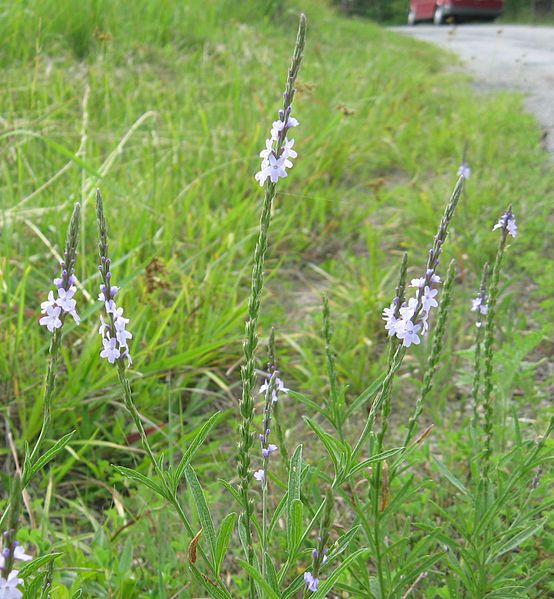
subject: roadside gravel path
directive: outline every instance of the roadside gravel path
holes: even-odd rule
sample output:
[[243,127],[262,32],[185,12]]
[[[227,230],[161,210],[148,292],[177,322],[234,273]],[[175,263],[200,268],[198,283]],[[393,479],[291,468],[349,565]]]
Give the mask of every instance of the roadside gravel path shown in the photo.
[[395,27],[395,31],[428,41],[459,54],[473,74],[479,87],[484,88],[517,90],[525,94],[527,107],[535,116],[547,135],[543,143],[554,159],[554,27],[517,26],[513,25],[463,25],[458,26],[444,26],[418,25],[414,27]]

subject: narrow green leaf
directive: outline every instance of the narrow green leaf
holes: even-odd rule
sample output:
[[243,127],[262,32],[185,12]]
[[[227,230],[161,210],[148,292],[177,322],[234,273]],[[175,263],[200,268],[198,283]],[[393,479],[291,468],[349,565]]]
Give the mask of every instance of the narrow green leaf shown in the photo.
[[300,499],[302,467],[302,445],[298,445],[291,459],[290,463],[287,496],[287,545],[289,549],[293,547],[293,539],[292,535],[293,531],[293,507],[294,501]]
[[236,524],[237,514],[234,512],[230,512],[223,520],[220,526],[216,543],[215,566],[216,574],[219,575],[224,558],[226,554],[232,533]]
[[266,552],[264,556],[266,574],[268,582],[271,587],[275,592],[275,593],[279,594],[279,587],[276,570],[272,559],[270,555]]
[[382,385],[387,375],[387,372],[384,372],[353,401],[348,408],[346,414],[346,418],[348,418],[359,411],[362,406],[366,403],[378,392]]
[[326,417],[327,415],[324,409],[323,410],[324,406],[308,398],[304,395],[295,391],[289,390],[286,394],[293,399],[298,400],[316,413],[319,413]]
[[72,431],[65,435],[60,439],[48,450],[33,463],[27,480],[22,482],[24,486],[28,483],[28,480],[38,472],[50,461],[57,455],[62,452],[75,433],[75,431]]
[[218,480],[233,497],[235,500],[239,505],[239,506],[243,506],[242,499],[240,495],[236,489],[229,483],[226,481],[222,479],[218,479]]
[[346,478],[350,477],[374,463],[388,459],[402,451],[404,448],[402,447],[387,450],[363,460],[351,469],[347,475]]
[[127,467],[117,466],[112,464],[112,467],[119,473],[127,478],[138,481],[148,487],[154,491],[162,497],[167,498],[165,493],[159,484],[135,470]]
[[288,599],[294,596],[301,588],[305,588],[305,582],[302,573],[295,578],[283,592],[281,596],[282,599]]
[[202,426],[185,451],[175,471],[175,484],[178,485],[184,473],[186,467],[198,451],[211,430],[215,424],[220,412],[217,412],[211,416],[207,422]]
[[294,555],[302,538],[303,526],[303,505],[301,500],[296,499],[291,503],[290,524],[290,540],[291,544],[289,548],[289,553]]
[[185,476],[190,489],[193,495],[198,514],[204,533],[204,535],[207,540],[212,559],[215,564],[217,551],[216,547],[217,543],[215,530],[210,512],[208,508],[204,493],[192,466],[189,463],[185,468]]
[[119,576],[123,579],[125,579],[127,574],[131,568],[133,556],[133,545],[130,538],[128,538],[125,544],[122,552],[119,558],[118,569],[117,571]]
[[[41,592],[46,574],[46,572],[43,572],[34,577],[31,582],[25,580],[25,585],[23,593],[23,599],[36,599],[41,596]],[[1,595],[7,597],[12,597],[15,595]]]
[[398,577],[401,578],[400,582],[395,586],[391,593],[391,596],[398,596],[403,589],[407,589],[410,585],[419,575],[428,570],[438,561],[444,557],[445,553],[444,552],[428,557],[419,562],[417,566],[408,572],[405,572]]
[[513,550],[523,543],[528,539],[533,536],[543,528],[546,521],[546,518],[536,523],[532,524],[519,533],[513,536],[507,541],[501,544],[494,552],[487,561],[487,563],[497,559],[504,554]]
[[437,457],[432,456],[433,460],[439,469],[442,475],[454,486],[461,492],[465,495],[472,496],[467,489],[459,479],[455,477],[445,465],[436,458]]
[[226,588],[218,585],[206,576],[203,576],[195,566],[191,564],[191,571],[193,575],[196,580],[208,593],[212,599],[233,599],[232,597]]
[[330,562],[344,552],[348,547],[353,540],[360,529],[362,525],[357,525],[350,530],[339,538],[336,543],[337,548],[330,553],[328,557],[328,561]]
[[335,584],[342,575],[349,567],[352,562],[370,552],[369,549],[361,549],[348,556],[324,581],[320,581],[319,590],[310,596],[310,599],[324,599],[329,591],[331,591]]
[[271,537],[273,530],[287,504],[288,500],[288,495],[289,494],[285,493],[279,502],[273,513],[272,517],[268,526],[268,530],[267,534],[269,539]]
[[252,577],[265,593],[266,599],[281,599],[280,595],[275,592],[268,582],[264,579],[259,571],[254,568],[244,560],[239,560],[239,562],[242,567]]
[[340,469],[341,455],[344,449],[339,441],[330,435],[325,431],[313,420],[305,416],[304,420],[310,427],[323,443],[334,465],[335,471],[335,475],[338,475]]
[[41,556],[29,561],[22,566],[19,571],[19,577],[24,579],[31,575],[44,565],[58,558],[63,553],[53,553]]

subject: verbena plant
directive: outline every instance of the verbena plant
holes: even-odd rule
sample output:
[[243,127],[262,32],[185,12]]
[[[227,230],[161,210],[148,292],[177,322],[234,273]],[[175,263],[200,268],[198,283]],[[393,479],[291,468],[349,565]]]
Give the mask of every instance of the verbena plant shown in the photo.
[[[456,268],[453,260],[446,270],[444,285],[440,274],[443,249],[470,170],[465,158],[420,275],[408,282],[408,256],[402,256],[395,296],[383,315],[388,336],[385,371],[354,399],[338,378],[330,303],[323,297],[323,353],[329,393],[302,394],[286,388],[279,371],[275,332],[269,335],[266,379],[258,390],[258,337],[264,285],[264,265],[269,246],[272,212],[277,190],[297,154],[289,132],[300,123],[291,114],[306,38],[306,19],[302,15],[279,115],[273,123],[256,178],[264,193],[252,273],[241,370],[242,392],[238,407],[240,418],[236,459],[237,477],[219,481],[233,507],[223,514],[211,504],[192,462],[220,419],[216,412],[198,430],[185,448],[168,447],[167,455],[180,453],[176,462],[153,448],[134,398],[129,323],[118,300],[119,288],[114,284],[108,241],[108,224],[101,192],[96,192],[96,217],[98,228],[101,357],[116,370],[123,398],[151,466],[148,472],[114,464],[117,473],[160,497],[174,510],[185,530],[178,536],[187,547],[186,567],[180,572],[189,597],[208,595],[216,599],[313,597],[319,599],[333,592],[342,596],[383,598],[430,597],[527,597],[546,572],[539,570],[525,577],[518,576],[525,564],[517,549],[545,526],[544,506],[534,501],[546,455],[544,448],[553,423],[538,440],[526,440],[521,436],[517,414],[513,412],[514,444],[503,451],[495,442],[494,349],[500,274],[508,239],[518,234],[511,206],[496,224],[501,239],[491,273],[485,264],[478,297],[472,303],[477,313],[474,370],[467,441],[472,450],[470,469],[458,472],[442,460],[440,448],[431,455],[436,471],[455,494],[451,503],[431,505],[432,518],[416,518],[409,507],[427,493],[430,482],[414,476],[413,464],[430,456],[431,427],[422,428],[419,419],[433,397],[435,375],[441,364],[450,309],[455,300]],[[57,553],[47,553],[33,559],[16,540],[26,489],[34,477],[69,444],[72,431],[46,448],[64,326],[69,315],[77,324],[75,267],[80,211],[76,205],[70,224],[60,275],[43,306],[41,322],[52,334],[43,397],[43,424],[33,447],[25,447],[22,469],[14,468],[13,483],[0,522],[3,533],[1,564],[0,597],[50,597]],[[426,337],[433,337],[401,445],[389,446],[405,357]],[[281,422],[284,397],[309,411],[304,420],[325,453],[328,466],[307,464],[300,442],[290,449]],[[256,393],[261,395],[261,410],[256,410]],[[190,511],[187,496],[191,496],[194,510]],[[244,559],[235,555],[239,545]]]

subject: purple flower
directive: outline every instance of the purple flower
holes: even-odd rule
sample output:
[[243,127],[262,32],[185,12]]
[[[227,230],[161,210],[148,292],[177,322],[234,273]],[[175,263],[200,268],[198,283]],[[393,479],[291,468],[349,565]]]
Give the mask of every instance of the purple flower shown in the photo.
[[483,315],[486,315],[488,311],[488,306],[485,299],[484,299],[480,296],[479,296],[472,300],[472,306],[471,310],[476,311]]
[[255,479],[261,482],[263,482],[265,478],[265,473],[263,469],[258,469],[260,470],[255,471],[253,476],[254,476]]
[[492,230],[500,229],[504,230],[506,234],[510,234],[514,239],[518,234],[518,230],[516,221],[513,212],[509,208],[499,219],[497,223]]
[[120,349],[116,348],[117,343],[117,339],[112,337],[113,338],[103,338],[102,341],[103,345],[103,349],[100,354],[101,357],[108,359],[109,363],[114,364],[116,360],[120,357]]
[[264,458],[268,458],[270,454],[278,449],[278,447],[277,446],[273,444],[269,444],[266,449],[264,446],[262,449],[262,454]]
[[273,183],[277,182],[279,178],[284,178],[288,176],[285,167],[288,167],[291,163],[283,156],[277,158],[271,153],[267,161],[263,161],[261,169],[256,175],[256,181],[257,179],[262,187],[268,177]]
[[402,326],[397,328],[396,336],[403,341],[403,347],[410,347],[411,344],[418,345],[420,344],[420,339],[418,335],[421,328],[421,324],[415,324],[410,320],[406,320],[402,319]]
[[46,309],[46,315],[39,320],[39,325],[46,326],[49,332],[54,332],[55,329],[62,327],[62,322],[59,317],[61,310],[61,308],[57,306],[48,305]]
[[262,187],[269,178],[274,184],[281,178],[287,177],[286,169],[290,168],[294,165],[290,159],[297,157],[297,152],[293,149],[294,143],[294,139],[287,139],[286,134],[289,129],[298,126],[298,121],[294,117],[290,116],[290,108],[286,111],[280,111],[279,115],[279,119],[273,122],[269,138],[266,140],[265,149],[262,150],[259,155],[262,159],[260,170],[256,173],[255,178]]
[[462,176],[465,178],[463,179],[468,179],[471,175],[471,169],[466,161],[464,160],[460,166],[457,172],[458,176]]
[[[39,323],[44,326],[47,326],[48,330],[52,332],[63,325],[63,321],[59,317],[62,313],[71,315],[77,325],[80,323],[80,318],[76,311],[76,302],[73,298],[77,288],[71,284],[66,290],[63,286],[63,278],[58,278],[53,280],[56,285],[58,297],[56,299],[52,290],[49,291],[47,301],[41,303],[41,313],[48,315],[40,319]],[[71,276],[72,280],[75,277]]]
[[[289,389],[285,387],[283,381],[279,377],[275,377],[275,383],[272,395],[272,399],[273,403],[278,402],[278,393],[281,393],[285,395],[288,393]],[[265,381],[261,386],[259,392],[260,394],[264,394],[268,390],[269,386],[269,381]]]
[[434,297],[438,294],[438,289],[431,289],[426,285],[422,299],[422,309],[428,313],[430,309],[434,307],[438,307],[438,303]]
[[23,584],[23,579],[18,578],[18,570],[13,570],[8,574],[7,579],[0,577],[0,598],[5,599],[19,599],[23,597],[23,593],[16,587]]
[[308,590],[314,592],[318,591],[319,579],[314,577],[310,572],[305,572],[304,575],[304,580],[307,586]]

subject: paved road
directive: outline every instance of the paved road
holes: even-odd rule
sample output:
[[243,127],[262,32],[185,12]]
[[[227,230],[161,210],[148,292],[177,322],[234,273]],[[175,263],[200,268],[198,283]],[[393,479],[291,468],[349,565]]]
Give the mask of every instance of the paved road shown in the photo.
[[429,25],[419,25],[415,27],[399,27],[395,30],[438,45],[458,53],[475,76],[477,84],[484,88],[511,89],[523,92],[526,96],[526,103],[529,110],[535,114],[541,126],[547,134],[545,145],[554,159],[554,28],[546,27],[491,25],[467,25],[438,27]]

